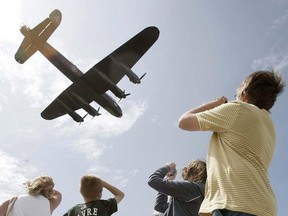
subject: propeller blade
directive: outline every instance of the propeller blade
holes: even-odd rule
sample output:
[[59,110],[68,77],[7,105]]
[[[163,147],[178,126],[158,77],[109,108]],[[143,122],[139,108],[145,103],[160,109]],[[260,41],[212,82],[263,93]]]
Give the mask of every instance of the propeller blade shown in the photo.
[[82,119],[83,119],[84,122],[84,118],[89,114],[87,112],[86,115],[84,115]]
[[145,73],[138,79],[140,80],[147,74]]
[[129,93],[125,94],[125,89],[123,92],[123,96],[120,100],[123,98],[125,98],[131,94],[132,93]]
[[99,112],[100,108],[99,106],[97,110],[97,111],[100,116],[102,114]]

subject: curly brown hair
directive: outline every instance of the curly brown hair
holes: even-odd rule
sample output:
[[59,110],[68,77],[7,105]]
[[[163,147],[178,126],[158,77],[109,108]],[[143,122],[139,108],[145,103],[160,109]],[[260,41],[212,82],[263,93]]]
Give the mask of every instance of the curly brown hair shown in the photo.
[[190,162],[182,169],[182,176],[184,180],[187,180],[195,182],[201,182],[205,183],[207,178],[206,163],[204,160],[194,160]]

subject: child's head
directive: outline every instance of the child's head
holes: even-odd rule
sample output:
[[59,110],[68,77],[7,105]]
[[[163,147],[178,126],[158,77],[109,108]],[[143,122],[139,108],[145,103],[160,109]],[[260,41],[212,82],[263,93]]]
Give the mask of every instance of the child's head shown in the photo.
[[187,180],[197,182],[201,182],[205,183],[207,178],[206,163],[205,161],[201,160],[194,160],[190,162],[182,169],[182,176],[184,180]]
[[247,76],[243,82],[237,90],[236,95],[237,99],[246,102],[256,105],[259,109],[266,109],[268,112],[272,108],[277,98],[277,96],[281,94],[284,90],[285,82],[280,74],[275,72],[273,71],[257,71]]
[[42,195],[49,199],[52,195],[53,193],[54,183],[52,178],[48,176],[40,176],[34,179],[35,180],[27,181],[25,184],[27,188],[28,194],[33,196]]
[[86,174],[88,175],[84,175],[81,179],[80,186],[80,192],[85,200],[93,200],[100,199],[102,196],[102,190],[103,188],[101,179],[95,175],[91,174]]

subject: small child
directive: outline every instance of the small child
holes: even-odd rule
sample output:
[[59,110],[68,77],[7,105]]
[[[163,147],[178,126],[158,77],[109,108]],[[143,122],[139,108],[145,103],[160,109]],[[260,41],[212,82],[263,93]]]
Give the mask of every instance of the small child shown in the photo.
[[[87,216],[105,215],[109,216],[118,211],[118,205],[124,197],[124,193],[117,188],[106,182],[95,175],[91,174],[87,174],[89,175],[85,175],[81,178],[80,187],[80,192],[82,195],[85,203],[78,204],[73,207],[64,214],[64,216],[76,216],[80,215]],[[102,191],[104,187],[113,194],[115,198],[110,198],[107,200],[100,199],[102,198]]]

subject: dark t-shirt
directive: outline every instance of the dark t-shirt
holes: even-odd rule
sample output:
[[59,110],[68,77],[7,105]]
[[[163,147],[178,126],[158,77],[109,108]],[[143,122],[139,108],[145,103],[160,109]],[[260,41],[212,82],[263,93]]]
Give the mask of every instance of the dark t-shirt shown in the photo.
[[97,200],[86,203],[78,204],[73,207],[69,210],[62,216],[109,216],[116,212],[117,212],[118,209],[116,200],[113,198],[106,200]]

